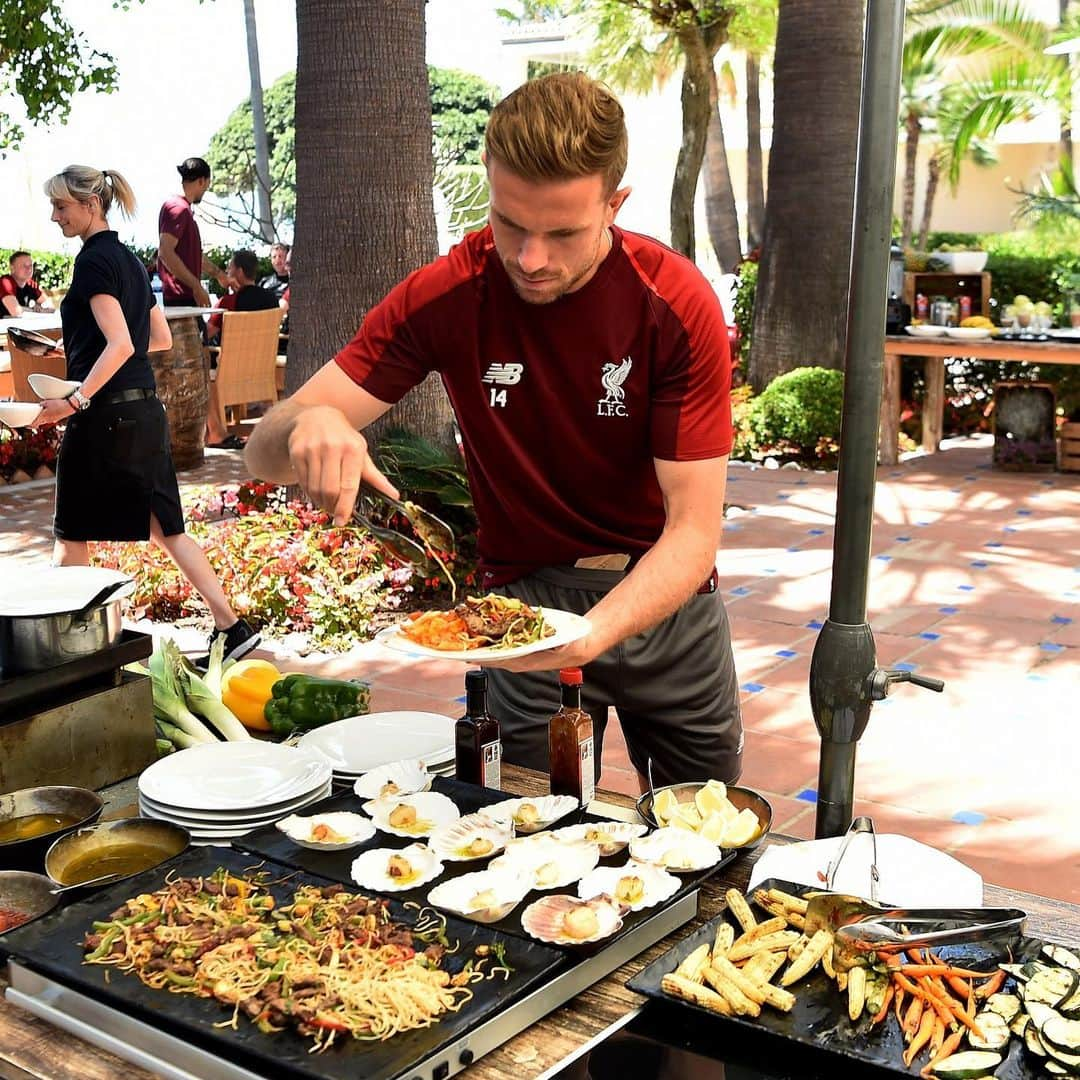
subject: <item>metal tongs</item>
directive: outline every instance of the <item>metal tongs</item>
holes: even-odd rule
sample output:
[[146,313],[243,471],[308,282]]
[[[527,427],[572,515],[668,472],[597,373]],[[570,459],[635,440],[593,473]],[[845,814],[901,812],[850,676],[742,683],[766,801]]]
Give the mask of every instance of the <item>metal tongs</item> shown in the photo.
[[803,931],[809,936],[824,928],[834,934],[833,964],[839,971],[912,949],[1016,937],[1020,932],[1027,913],[1014,908],[896,908],[877,901],[878,872],[876,864],[876,836],[871,818],[861,817],[854,820],[827,870],[826,885],[831,888],[835,874],[852,838],[861,833],[870,833],[873,839],[873,854],[870,869],[870,899],[837,893],[821,893],[810,897]]
[[456,550],[456,542],[452,529],[438,517],[413,502],[396,499],[384,493],[366,481],[361,481],[361,488],[363,492],[391,506],[405,517],[422,543],[412,539],[393,529],[375,525],[361,509],[359,500],[353,512],[353,519],[365,528],[382,547],[398,560],[412,565],[426,572],[435,569],[428,552],[453,554]]

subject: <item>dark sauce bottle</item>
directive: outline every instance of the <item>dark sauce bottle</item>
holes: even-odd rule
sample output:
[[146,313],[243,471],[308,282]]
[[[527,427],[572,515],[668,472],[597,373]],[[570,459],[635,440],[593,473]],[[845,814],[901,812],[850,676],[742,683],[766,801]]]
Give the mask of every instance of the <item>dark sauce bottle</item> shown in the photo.
[[481,670],[471,670],[466,673],[466,713],[455,724],[455,759],[457,780],[501,791],[501,740],[499,722],[487,712],[487,673]]
[[571,795],[584,807],[593,799],[595,790],[593,721],[590,714],[581,708],[582,673],[580,667],[560,670],[561,708],[549,721],[549,757],[550,789],[553,795]]

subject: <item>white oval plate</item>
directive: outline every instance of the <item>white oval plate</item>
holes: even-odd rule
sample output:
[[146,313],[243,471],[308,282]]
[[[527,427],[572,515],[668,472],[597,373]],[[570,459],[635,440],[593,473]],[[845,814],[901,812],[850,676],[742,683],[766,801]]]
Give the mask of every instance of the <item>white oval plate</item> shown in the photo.
[[905,331],[912,336],[923,336],[927,337],[934,336],[942,336],[944,332],[945,328],[942,326],[927,324],[921,325],[909,325],[905,327]]
[[396,711],[368,714],[344,719],[310,731],[298,741],[298,748],[316,755],[331,766],[335,772],[361,774],[385,764],[404,759],[420,759],[429,765],[454,759],[454,720],[447,716],[426,712]]
[[300,797],[281,803],[248,808],[220,811],[208,811],[164,805],[140,793],[139,802],[153,816],[159,816],[190,827],[233,827],[235,823],[270,824],[283,817],[332,794],[332,784],[325,784]]
[[42,411],[42,406],[35,402],[0,402],[0,422],[14,429],[31,426]]
[[327,762],[298,748],[252,740],[201,745],[183,750],[158,760],[144,771],[139,780],[139,792],[157,803],[184,809],[207,810],[249,809],[254,806],[273,804],[300,797],[331,782],[332,770]]
[[554,634],[539,641],[511,648],[488,647],[465,650],[441,650],[419,645],[401,634],[400,626],[388,627],[376,635],[374,640],[393,650],[431,658],[465,661],[470,663],[513,658],[549,650],[578,640],[590,633],[591,625],[586,618],[575,613],[545,607],[540,609],[546,620],[555,630]]
[[947,327],[944,332],[949,338],[975,340],[989,338],[992,334],[992,329],[983,327]]
[[43,399],[50,399],[63,398],[81,386],[80,382],[61,379],[44,373],[34,373],[28,375],[28,381],[31,387],[38,396]]

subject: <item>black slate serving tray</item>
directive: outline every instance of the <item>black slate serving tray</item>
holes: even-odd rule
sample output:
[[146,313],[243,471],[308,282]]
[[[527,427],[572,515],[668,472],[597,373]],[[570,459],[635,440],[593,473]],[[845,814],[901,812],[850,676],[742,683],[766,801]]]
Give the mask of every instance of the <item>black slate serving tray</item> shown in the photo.
[[[404,838],[378,831],[371,840],[344,851],[320,852],[297,845],[271,824],[233,840],[233,847],[340,882],[349,887],[356,888],[351,876],[351,865],[359,853],[378,847],[402,848],[423,838]],[[434,777],[432,788],[452,799],[464,816],[490,804],[517,796],[443,777]],[[405,901],[424,904],[428,893],[437,883],[486,868],[490,859],[479,859],[467,862],[447,861],[439,878],[415,889],[393,894]],[[534,940],[522,928],[521,915],[529,904],[542,897],[560,894],[576,894],[576,883],[561,888],[530,892],[510,914],[500,921],[488,925],[504,933]],[[566,946],[577,957],[591,955],[627,934],[663,909],[655,907],[623,915],[623,928],[615,935],[591,946]],[[739,849],[726,851],[716,866],[694,874],[678,874],[680,888],[667,903],[673,903],[693,890],[739,855]],[[351,793],[332,797],[304,809],[303,816],[343,810],[361,813],[362,800]],[[549,828],[554,829],[574,824],[609,820],[578,808],[552,824]],[[627,862],[628,850],[624,849],[614,855],[601,858],[597,866],[619,866]]]
[[[2,951],[32,970],[260,1075],[291,1080],[350,1080],[357,1077],[385,1080],[411,1075],[414,1067],[546,982],[567,965],[565,954],[531,940],[512,939],[482,925],[447,917],[447,935],[462,947],[444,963],[451,973],[461,969],[478,944],[503,944],[513,973],[508,982],[498,978],[472,985],[474,999],[429,1027],[403,1033],[382,1042],[345,1040],[321,1054],[308,1053],[312,1042],[291,1030],[267,1036],[242,1017],[237,1030],[213,1026],[229,1018],[229,1010],[213,1000],[156,991],[112,968],[82,964],[82,937],[95,919],[105,919],[129,897],[160,887],[167,873],[184,876],[207,875],[220,865],[239,875],[262,866],[278,879],[270,888],[280,904],[301,884],[328,884],[325,880],[256,859],[244,853],[216,847],[189,850],[169,863],[115,885],[3,936]],[[415,910],[406,909],[400,900],[389,899],[391,917],[408,925],[415,923]]]
[[[886,1072],[917,1077],[929,1058],[926,1051],[917,1056],[910,1067],[903,1065],[902,1054],[905,1046],[899,1026],[892,1015],[872,1030],[866,1017],[853,1024],[847,1016],[847,998],[819,967],[790,988],[797,1000],[791,1013],[782,1013],[765,1006],[758,1018],[726,1017],[665,994],[661,988],[662,977],[672,972],[696,948],[706,942],[712,943],[718,925],[728,921],[741,933],[737,923],[725,907],[725,911],[693,932],[626,982],[633,991],[676,1009],[687,1009],[710,1020],[718,1038],[762,1038],[800,1044],[835,1056],[843,1066],[843,1075],[853,1075],[852,1066],[866,1064]],[[1002,944],[971,943],[937,949],[951,962],[990,972],[1003,957]],[[1019,1039],[1012,1037],[1006,1058],[994,1073],[999,1080],[1029,1080],[1046,1075],[1039,1063],[1023,1050]],[[1032,938],[1020,937],[1013,947],[1013,956],[1021,961],[1037,956],[1042,943]],[[777,879],[767,879],[757,888],[776,888],[801,896],[808,890],[804,886]],[[1014,992],[1015,979],[1007,978],[1002,992]]]

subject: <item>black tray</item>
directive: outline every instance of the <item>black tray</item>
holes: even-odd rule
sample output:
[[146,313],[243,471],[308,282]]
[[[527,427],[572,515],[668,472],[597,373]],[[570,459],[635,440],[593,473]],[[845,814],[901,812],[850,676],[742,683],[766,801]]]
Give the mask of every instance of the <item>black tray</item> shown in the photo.
[[[871,1030],[866,1016],[854,1024],[848,1019],[846,994],[841,993],[820,967],[790,988],[797,998],[791,1013],[782,1013],[765,1006],[759,1018],[725,1017],[662,992],[661,978],[673,971],[693,950],[706,942],[712,943],[718,925],[729,921],[739,934],[742,930],[727,910],[693,932],[626,982],[633,991],[676,1008],[685,1008],[714,1022],[719,1038],[752,1034],[814,1047],[844,1059],[847,1076],[853,1063],[867,1063],[875,1067],[908,1076],[918,1076],[928,1059],[926,1051],[917,1056],[910,1067],[903,1065],[904,1040],[893,1016]],[[972,943],[937,950],[952,961],[979,970],[993,970],[1001,956],[1001,946]],[[1007,1056],[994,1074],[1000,1080],[1028,1080],[1045,1075],[1040,1066],[1022,1049],[1021,1041],[1012,1037]],[[1036,957],[1042,944],[1034,939],[1021,937],[1012,950],[1020,961]],[[808,891],[806,887],[778,879],[767,879],[756,888],[777,888],[799,896]],[[1008,977],[1002,992],[1011,992],[1016,980]]]
[[[377,847],[402,848],[418,840],[379,832],[369,841],[342,852],[320,852],[297,845],[271,824],[233,840],[234,847],[337,881],[349,887],[356,888],[351,876],[351,865],[359,853]],[[497,801],[502,801],[516,796],[443,777],[435,777],[431,788],[452,799],[464,815]],[[557,890],[531,891],[513,911],[502,920],[488,925],[505,933],[534,940],[522,929],[521,914],[534,900],[559,893],[576,893],[576,883]],[[655,907],[623,915],[623,928],[615,935],[592,946],[566,946],[577,957],[591,955],[617,940],[662,910]],[[666,903],[672,903],[696,889],[708,878],[730,863],[740,853],[738,849],[725,852],[720,862],[706,870],[691,874],[678,874],[680,888]],[[360,812],[361,800],[354,794],[336,795],[303,810],[304,816],[335,811]],[[489,860],[478,859],[469,861],[446,861],[439,882],[486,868]],[[609,820],[578,808],[552,824],[548,830],[579,823]],[[407,901],[426,903],[427,894],[437,882],[433,881],[411,890],[393,894]],[[612,856],[600,858],[599,866],[623,866],[629,855],[624,849]]]
[[[82,965],[81,939],[95,919],[104,919],[129,897],[160,887],[167,872],[187,876],[211,873],[219,865],[239,874],[261,865],[248,855],[228,849],[190,849],[170,863],[110,887],[87,899],[12,931],[2,938],[2,950],[34,971],[245,1068],[267,1077],[312,1080],[350,1080],[357,1077],[385,1080],[412,1075],[413,1068],[548,980],[567,963],[564,954],[536,942],[513,939],[478,924],[447,917],[447,932],[450,940],[460,940],[463,946],[444,964],[451,973],[460,969],[478,944],[503,943],[513,974],[506,983],[500,978],[472,984],[474,996],[459,1012],[451,1012],[429,1027],[402,1033],[382,1042],[343,1041],[321,1054],[309,1053],[312,1041],[291,1030],[267,1036],[242,1017],[237,1030],[213,1026],[229,1018],[229,1010],[213,1000],[152,990],[135,977],[107,967]],[[269,864],[265,868],[283,879],[270,888],[279,904],[303,883],[326,884],[324,880]],[[393,919],[412,925],[416,914],[391,897],[388,905]]]

